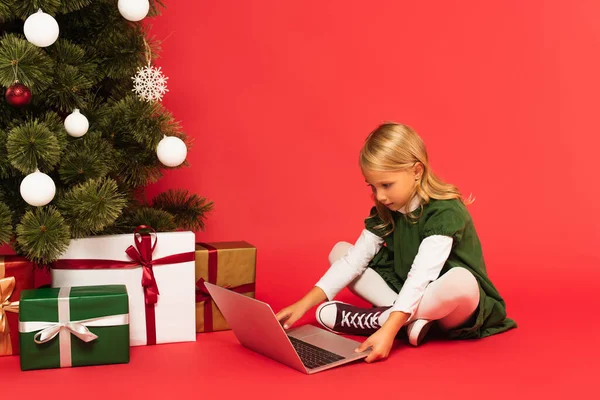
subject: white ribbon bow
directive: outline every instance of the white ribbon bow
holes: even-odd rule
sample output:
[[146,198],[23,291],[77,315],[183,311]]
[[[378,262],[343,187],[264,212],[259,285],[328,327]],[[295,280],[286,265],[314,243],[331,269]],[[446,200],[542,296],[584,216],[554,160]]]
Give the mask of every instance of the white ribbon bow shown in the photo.
[[120,315],[106,316],[77,321],[63,322],[40,322],[36,321],[24,322],[19,322],[19,331],[23,333],[27,333],[39,331],[34,337],[35,343],[40,344],[48,342],[56,337],[63,329],[78,337],[85,342],[89,342],[97,339],[97,335],[91,332],[87,327],[115,326],[128,324],[129,317],[128,314],[122,314]]

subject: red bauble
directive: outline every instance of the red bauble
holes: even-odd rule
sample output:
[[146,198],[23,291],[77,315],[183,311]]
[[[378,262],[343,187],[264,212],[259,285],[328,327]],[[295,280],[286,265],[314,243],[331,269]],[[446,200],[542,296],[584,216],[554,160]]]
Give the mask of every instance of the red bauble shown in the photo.
[[32,94],[30,89],[22,83],[16,82],[6,90],[5,97],[8,103],[15,107],[22,107],[27,105],[30,103]]

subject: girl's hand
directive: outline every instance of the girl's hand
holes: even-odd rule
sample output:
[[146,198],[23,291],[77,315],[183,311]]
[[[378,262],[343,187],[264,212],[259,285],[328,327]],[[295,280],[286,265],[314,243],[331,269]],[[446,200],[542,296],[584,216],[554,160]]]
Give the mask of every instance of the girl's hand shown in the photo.
[[388,356],[393,344],[393,342],[399,330],[409,318],[409,314],[403,312],[393,311],[389,316],[386,322],[380,328],[358,347],[355,351],[360,352],[364,351],[369,348],[373,349],[365,361],[369,363],[380,359],[384,359]]
[[297,302],[293,304],[284,308],[277,313],[276,317],[283,326],[284,329],[288,329],[299,319],[306,313],[307,309],[301,302]]
[[390,329],[386,329],[384,326],[379,329],[360,345],[355,351],[358,352],[362,352],[372,347],[372,351],[365,360],[368,363],[387,358],[393,345],[394,340],[397,332]]
[[314,306],[328,299],[323,290],[316,286],[315,286],[300,300],[293,304],[281,310],[276,314],[276,318],[283,324],[283,329],[288,329],[310,309]]

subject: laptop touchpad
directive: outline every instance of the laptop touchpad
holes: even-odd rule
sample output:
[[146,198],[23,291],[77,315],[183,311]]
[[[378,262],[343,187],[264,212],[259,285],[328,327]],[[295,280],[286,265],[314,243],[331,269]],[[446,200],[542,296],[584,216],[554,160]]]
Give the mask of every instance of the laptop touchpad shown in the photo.
[[315,346],[323,348],[341,355],[347,355],[349,353],[353,354],[355,348],[360,344],[357,342],[326,331],[321,331],[319,332],[314,332],[309,335],[300,337],[302,340]]

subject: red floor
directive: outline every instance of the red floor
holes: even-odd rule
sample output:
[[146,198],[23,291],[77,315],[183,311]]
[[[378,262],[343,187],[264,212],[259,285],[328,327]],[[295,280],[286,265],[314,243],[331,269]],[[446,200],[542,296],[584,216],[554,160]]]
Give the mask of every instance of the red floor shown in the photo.
[[[199,334],[195,343],[174,344],[131,348],[131,364],[122,365],[20,372],[18,357],[0,357],[0,386],[7,395],[19,393],[20,398],[105,398],[108,394],[113,395],[155,398],[189,395],[198,398],[244,399],[256,395],[271,397],[297,398],[326,395],[330,398],[373,399],[385,394],[393,398],[441,398],[446,399],[478,397],[484,399],[530,398],[534,399],[598,398],[595,384],[600,370],[600,348],[596,310],[592,305],[599,285],[591,280],[547,282],[536,291],[530,290],[524,282],[512,283],[500,282],[511,316],[519,322],[519,329],[478,341],[449,341],[431,340],[418,348],[410,348],[400,340],[388,360],[370,365],[362,362],[308,376],[284,366],[240,346],[231,332]],[[574,296],[583,307],[571,308]]]

